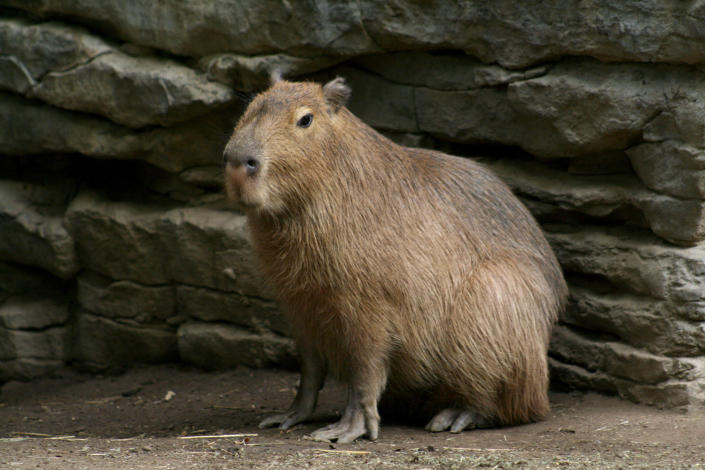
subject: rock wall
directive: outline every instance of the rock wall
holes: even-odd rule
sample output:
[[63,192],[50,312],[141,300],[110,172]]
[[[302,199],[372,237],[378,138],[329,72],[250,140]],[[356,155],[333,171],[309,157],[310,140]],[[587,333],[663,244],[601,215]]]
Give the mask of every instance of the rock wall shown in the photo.
[[569,1],[558,9],[545,2],[363,1],[291,3],[235,1],[0,0],[0,380],[42,376],[69,364],[100,370],[139,362],[184,361],[207,367],[294,365],[295,358],[286,327],[250,260],[243,216],[226,208],[221,194],[221,153],[229,132],[252,92],[262,88],[275,67],[293,79],[344,76],[353,87],[352,111],[390,137],[405,144],[438,148],[483,160],[512,186],[541,222],[571,284],[571,304],[556,329],[551,346],[552,379],[556,385],[599,390],[654,405],[689,409],[705,401],[705,68],[705,3],[671,0]]

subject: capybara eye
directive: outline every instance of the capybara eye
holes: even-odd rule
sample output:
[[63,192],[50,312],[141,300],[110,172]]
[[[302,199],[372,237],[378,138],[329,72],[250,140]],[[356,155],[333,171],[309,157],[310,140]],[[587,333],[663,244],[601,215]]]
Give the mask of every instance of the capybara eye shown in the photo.
[[313,114],[309,113],[301,117],[297,123],[297,126],[302,128],[306,128],[310,126],[312,122],[313,118]]

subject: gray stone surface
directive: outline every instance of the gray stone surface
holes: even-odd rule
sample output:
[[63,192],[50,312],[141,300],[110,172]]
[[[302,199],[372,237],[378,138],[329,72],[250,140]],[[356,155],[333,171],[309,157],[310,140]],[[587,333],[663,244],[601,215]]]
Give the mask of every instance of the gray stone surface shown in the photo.
[[654,190],[680,198],[695,199],[705,199],[705,148],[698,148],[672,139],[657,143],[646,143],[630,148],[627,152],[636,173],[646,186]]
[[[105,40],[89,33],[83,28],[52,21],[41,23],[33,23],[22,19],[6,18],[0,18],[0,48],[4,59],[13,59],[19,68],[25,72],[27,82],[24,87],[31,86],[48,73],[66,71],[82,65],[100,55],[110,51],[111,45]],[[5,86],[6,75],[0,75],[0,85]],[[16,91],[22,91],[16,88],[10,88]]]
[[25,297],[15,296],[8,298],[5,302],[0,304],[0,327],[17,330],[19,329],[36,330],[41,330],[55,326],[61,326],[67,323],[69,319],[69,312],[67,299],[59,297],[49,297],[43,293],[35,297]]
[[[261,283],[254,274],[245,227],[245,217],[237,213],[200,207],[171,209],[167,207],[110,200],[94,192],[80,192],[69,206],[66,217],[68,228],[75,240],[79,257],[83,266],[113,279],[128,280],[148,285],[161,285],[173,282],[259,296],[262,291]],[[112,248],[108,251],[104,250],[105,245]]]
[[[536,137],[538,121],[522,120],[507,98],[506,90],[498,88],[482,88],[463,91],[449,91],[419,88],[414,93],[415,113],[419,130],[445,140],[463,143],[474,143],[500,142],[512,145],[530,146],[530,140]],[[532,127],[527,132],[526,127]]]
[[68,71],[48,73],[31,91],[32,95],[48,103],[62,108],[102,115],[121,125],[136,128],[157,125],[167,126],[188,120],[213,111],[230,103],[233,99],[233,92],[224,85],[208,81],[205,77],[175,61],[151,57],[132,57],[115,50]]
[[64,288],[64,282],[58,278],[49,274],[43,270],[22,265],[0,261],[0,293],[9,296],[26,294],[39,296],[44,295],[48,292],[54,294]]
[[226,322],[245,327],[260,332],[273,331],[285,335],[288,331],[287,323],[279,312],[276,303],[271,300],[238,294],[234,292],[225,292],[207,288],[179,285],[177,289],[177,302],[179,314],[194,320],[198,320],[206,322]]
[[77,272],[79,267],[72,239],[63,225],[63,212],[67,200],[74,189],[71,183],[62,182],[44,185],[10,180],[0,180],[0,248],[0,259],[43,268],[62,278],[69,278]]
[[622,294],[599,294],[587,289],[571,286],[571,301],[562,319],[567,323],[589,330],[610,333],[621,339],[626,343],[654,354],[670,356],[686,356],[695,357],[702,356],[705,351],[705,332],[702,321],[691,321],[682,317],[678,312],[678,307],[666,301],[658,301],[648,297],[638,297]]
[[701,408],[703,396],[701,384],[694,382],[674,380],[654,385],[641,384],[630,381],[614,378],[600,371],[588,371],[581,367],[569,364],[550,358],[550,364],[552,380],[556,385],[570,389],[595,390],[606,393],[619,395],[623,398],[636,402],[664,408],[680,409],[686,411]]
[[139,323],[148,323],[165,322],[172,318],[176,315],[176,301],[175,288],[169,285],[157,286],[148,286],[125,280],[114,281],[92,272],[84,272],[77,278],[77,300],[81,307],[95,314],[113,319],[129,318]]
[[[520,146],[532,154],[547,158],[572,157],[628,148],[641,139],[643,130],[662,115],[670,116],[670,134],[694,145],[705,145],[703,130],[692,124],[703,119],[705,111],[703,97],[698,91],[705,83],[705,74],[695,67],[633,64],[608,64],[587,60],[566,60],[533,78],[527,70],[527,79],[513,78],[505,88],[495,87],[449,91],[423,87],[416,90],[416,112],[420,129],[440,137],[456,141],[473,143],[487,141]],[[653,140],[665,133],[660,125],[661,132],[653,131]],[[471,60],[467,59],[468,67],[472,66]]]
[[572,175],[540,163],[507,159],[490,162],[491,168],[500,176],[521,196],[551,204],[568,211],[575,211],[594,217],[609,217],[615,214],[627,214],[628,221],[634,224],[641,224],[643,219],[655,234],[673,243],[685,245],[694,245],[705,239],[705,201],[693,199],[681,199],[648,190],[634,175]]
[[19,330],[0,327],[0,360],[4,361],[20,359],[59,360],[67,360],[70,356],[70,331],[68,327],[50,327],[40,331]]
[[224,175],[223,173],[223,165],[213,165],[209,166],[202,166],[190,168],[180,173],[179,176],[185,182],[194,185],[211,189],[222,189]]
[[705,245],[685,249],[665,244],[655,238],[636,231],[615,228],[607,229],[600,227],[586,227],[581,229],[563,233],[549,232],[547,237],[566,271],[598,276],[606,279],[622,292],[626,291],[658,299],[668,300],[676,304],[689,305],[697,309],[705,294]]
[[4,4],[27,10],[37,14],[69,16],[82,23],[96,25],[125,40],[166,50],[179,55],[201,56],[221,52],[237,52],[250,55],[287,51],[301,55],[313,55],[328,51],[346,55],[380,50],[366,33],[361,23],[358,2],[349,0],[335,3],[321,2],[310,4],[304,9],[299,4],[267,1],[246,1],[228,0],[183,2],[175,0],[156,2],[137,0],[107,0],[97,3],[74,0],[3,0]]
[[702,39],[701,33],[695,33],[703,13],[699,5],[693,8],[676,1],[660,2],[656,0],[612,2],[602,1],[586,4],[573,0],[562,3],[558,9],[554,4],[537,1],[519,2],[504,0],[490,3],[479,1],[457,3],[440,1],[420,2],[366,0],[361,3],[364,25],[377,44],[386,49],[460,49],[479,57],[486,62],[496,62],[509,67],[523,66],[561,56],[590,55],[603,59],[633,61],[656,60],[667,62],[702,62],[703,56],[698,44]]
[[551,382],[552,386],[568,390],[591,390],[603,393],[615,395],[618,394],[618,387],[613,378],[601,371],[589,371],[582,367],[574,365],[555,359],[549,355],[549,365]]
[[504,86],[516,81],[530,79],[544,74],[548,71],[548,66],[539,66],[525,70],[513,70],[504,68],[498,65],[485,64],[472,56],[459,54],[433,54],[426,52],[409,51],[389,54],[380,54],[365,56],[355,59],[356,64],[395,83],[424,87],[436,90],[463,91],[480,88]]
[[437,1],[411,3],[399,0],[365,0],[361,2],[317,3],[308,8],[298,8],[294,5],[269,2],[240,2],[232,0],[180,2],[173,0],[157,3],[141,0],[130,0],[127,5],[117,0],[108,0],[97,4],[75,0],[4,0],[4,4],[28,10],[36,14],[69,16],[88,24],[93,24],[123,39],[180,54],[197,56],[226,51],[254,54],[289,51],[307,55],[325,52],[349,55],[385,50],[432,49],[459,49],[476,56],[486,62],[496,62],[509,67],[518,67],[563,56],[589,55],[606,60],[678,62],[696,63],[705,61],[705,53],[701,46],[705,38],[700,26],[705,14],[700,4],[692,5],[673,0],[664,2],[659,0],[610,2],[604,0],[587,5],[573,0],[556,9],[554,4],[534,1],[518,3],[506,0],[488,3],[477,0],[463,3]]
[[142,325],[126,320],[120,322],[96,316],[82,310],[77,316],[75,327],[75,338],[72,345],[72,358],[95,370],[118,366],[129,366],[137,363],[166,362],[176,361],[178,357],[176,333],[173,329],[158,324],[154,325]]
[[4,154],[17,155],[48,153],[71,153],[76,152],[101,158],[138,157],[146,153],[150,145],[128,130],[103,120],[96,119],[77,113],[61,110],[38,102],[25,99],[13,94],[0,93],[0,144]]
[[399,85],[376,76],[350,67],[337,68],[337,74],[344,77],[354,91],[349,103],[349,109],[364,121],[376,128],[383,130],[392,130],[402,132],[418,132],[414,107],[413,88],[408,86]]
[[620,396],[635,402],[662,408],[681,409],[685,411],[701,409],[705,395],[700,384],[696,382],[691,382],[674,380],[663,384],[652,386],[642,384],[626,383],[621,384],[620,389]]
[[272,334],[256,334],[230,325],[207,323],[188,323],[181,326],[178,333],[179,343],[179,352],[182,360],[208,369],[220,369],[244,365],[250,367],[270,367],[276,365],[293,366],[295,362],[295,350],[292,340]]
[[177,61],[153,56],[130,56],[82,28],[53,23],[30,24],[20,20],[0,20],[0,43],[7,46],[0,48],[5,55],[0,62],[0,69],[7,72],[0,75],[0,86],[44,101],[58,107],[101,115],[127,127],[142,127],[150,125],[169,125],[203,115],[233,100],[233,93],[228,87],[209,81],[201,74]]
[[13,91],[22,94],[27,93],[35,83],[29,72],[26,68],[23,63],[13,56],[4,56],[0,58],[0,90],[4,90]]
[[13,95],[0,93],[0,146],[4,154],[19,155],[54,153],[77,153],[103,159],[143,160],[167,171],[178,172],[190,167],[220,163],[222,159],[222,150],[226,136],[223,131],[232,119],[232,112],[225,111],[201,118],[197,122],[165,129],[149,129],[139,132],[135,132],[106,120],[75,112],[63,110]]
[[654,384],[666,381],[672,374],[672,370],[676,365],[676,360],[651,354],[626,346],[615,341],[607,341],[596,339],[592,340],[564,326],[558,325],[554,330],[551,342],[551,349],[553,357],[559,357],[566,362],[579,365],[590,371],[600,370],[612,376],[642,383]]
[[676,89],[674,100],[670,102],[651,120],[645,126],[643,130],[643,139],[648,142],[660,142],[666,140],[675,140],[692,144],[699,147],[705,147],[705,129],[699,124],[703,117],[702,97],[698,95],[699,86],[691,90],[691,86]]

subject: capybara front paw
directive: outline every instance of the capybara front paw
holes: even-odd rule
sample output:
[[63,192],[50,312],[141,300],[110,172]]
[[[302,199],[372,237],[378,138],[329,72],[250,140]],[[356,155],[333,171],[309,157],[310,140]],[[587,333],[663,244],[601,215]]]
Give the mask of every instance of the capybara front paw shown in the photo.
[[366,422],[364,414],[360,412],[350,417],[345,416],[337,422],[317,430],[311,434],[311,438],[318,441],[330,442],[334,440],[338,443],[350,443],[358,438],[366,435],[371,440],[376,440],[378,436],[379,422],[373,419]]
[[276,426],[283,430],[287,430],[293,426],[302,422],[309,418],[310,413],[305,413],[297,410],[293,410],[283,413],[274,415],[266,418],[259,423],[259,427],[260,429]]

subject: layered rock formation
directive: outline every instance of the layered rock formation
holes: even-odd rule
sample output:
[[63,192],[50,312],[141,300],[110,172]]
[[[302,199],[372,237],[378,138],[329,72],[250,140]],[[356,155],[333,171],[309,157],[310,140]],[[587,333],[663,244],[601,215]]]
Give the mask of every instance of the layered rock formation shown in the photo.
[[37,377],[71,363],[98,370],[145,361],[184,361],[207,367],[292,365],[296,359],[286,327],[250,260],[243,216],[228,209],[222,200],[220,158],[225,139],[251,92],[262,88],[274,68],[293,78],[345,77],[354,89],[350,109],[390,137],[405,144],[433,147],[483,160],[508,182],[541,222],[571,284],[571,304],[555,331],[550,350],[554,384],[594,389],[661,406],[689,408],[705,401],[705,30],[705,5],[675,1],[568,2],[559,9],[544,2],[418,2],[369,0],[298,5],[274,2],[143,0],[88,2],[76,0],[0,0],[0,380]]

